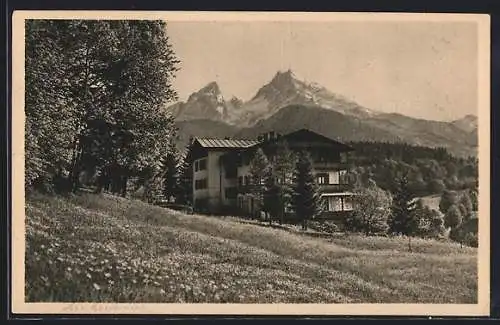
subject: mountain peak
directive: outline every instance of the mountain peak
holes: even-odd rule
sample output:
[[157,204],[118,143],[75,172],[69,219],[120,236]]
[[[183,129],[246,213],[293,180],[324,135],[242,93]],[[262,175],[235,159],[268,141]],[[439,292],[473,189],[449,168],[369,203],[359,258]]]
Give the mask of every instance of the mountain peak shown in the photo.
[[218,84],[216,81],[212,81],[198,91],[199,92],[207,92],[220,93],[220,89]]
[[466,120],[476,120],[477,118],[477,116],[473,114],[468,114],[466,115],[461,119]]
[[478,125],[478,119],[476,115],[472,114],[468,114],[463,117],[459,119],[452,121],[453,124],[458,127],[468,132],[471,132],[477,129]]
[[284,83],[288,82],[288,83],[292,82],[297,79],[296,75],[294,73],[291,69],[287,69],[289,70],[283,71],[278,70],[274,77],[271,81],[271,83]]

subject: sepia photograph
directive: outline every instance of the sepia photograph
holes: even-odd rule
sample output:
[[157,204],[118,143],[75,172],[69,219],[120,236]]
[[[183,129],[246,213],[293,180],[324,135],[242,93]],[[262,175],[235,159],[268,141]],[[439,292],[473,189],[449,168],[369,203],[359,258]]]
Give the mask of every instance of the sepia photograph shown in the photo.
[[484,315],[489,313],[489,157],[490,117],[489,94],[489,19],[488,15],[442,14],[226,12],[15,12],[13,18],[13,65],[12,252],[12,312],[27,313],[290,314],[397,315]]

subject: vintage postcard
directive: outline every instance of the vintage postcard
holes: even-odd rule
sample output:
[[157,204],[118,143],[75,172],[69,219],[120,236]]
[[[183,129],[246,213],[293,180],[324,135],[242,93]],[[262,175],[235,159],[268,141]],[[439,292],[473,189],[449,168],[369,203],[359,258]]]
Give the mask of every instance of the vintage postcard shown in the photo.
[[12,133],[12,312],[20,314],[96,314],[397,315],[485,315],[489,314],[490,122],[490,21],[488,15],[454,14],[246,12],[16,11],[13,16]]

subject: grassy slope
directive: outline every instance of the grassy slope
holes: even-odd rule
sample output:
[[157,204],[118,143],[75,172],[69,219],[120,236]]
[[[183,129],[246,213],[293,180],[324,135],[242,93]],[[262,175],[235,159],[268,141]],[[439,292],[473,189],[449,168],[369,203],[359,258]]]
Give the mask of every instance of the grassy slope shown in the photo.
[[281,230],[241,222],[237,219],[187,215],[129,200],[114,197],[85,194],[68,199],[48,197],[39,195],[30,197],[27,204],[27,252],[26,259],[27,301],[95,301],[118,302],[241,302],[245,303],[296,302],[353,302],[476,303],[477,289],[476,248],[461,248],[457,244],[413,239],[414,253],[407,253],[407,240],[392,238],[366,238],[355,235],[330,239],[313,238]]

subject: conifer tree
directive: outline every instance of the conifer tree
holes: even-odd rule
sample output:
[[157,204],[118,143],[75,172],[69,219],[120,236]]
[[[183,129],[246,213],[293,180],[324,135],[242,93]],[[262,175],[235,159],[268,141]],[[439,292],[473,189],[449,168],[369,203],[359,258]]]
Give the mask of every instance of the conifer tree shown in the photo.
[[176,199],[176,203],[183,204],[192,204],[195,202],[192,202],[193,172],[192,164],[190,162],[190,148],[189,146],[184,156],[180,160],[178,171],[179,174],[178,185],[175,197]]
[[175,146],[175,144],[171,143],[169,152],[167,154],[163,162],[163,196],[169,201],[171,197],[175,197],[178,193],[179,181],[179,155],[178,151]]
[[418,221],[414,219],[415,215],[411,213],[415,209],[415,204],[414,200],[415,196],[412,192],[409,186],[408,176],[405,174],[399,175],[396,185],[395,192],[393,197],[392,216],[389,225],[389,229],[391,233],[402,234],[410,236],[417,230]]
[[271,166],[264,177],[263,209],[268,215],[268,220],[270,225],[273,219],[278,218],[282,205],[283,205],[282,198],[280,191],[280,187],[278,183],[278,179],[274,166]]
[[312,219],[321,212],[321,198],[319,188],[315,180],[313,173],[313,168],[311,159],[309,155],[305,150],[299,153],[294,174],[294,184],[292,198],[292,206],[296,216],[302,221],[302,230],[307,230],[308,225],[308,221]]
[[266,191],[266,177],[270,172],[271,166],[267,157],[261,148],[258,148],[255,152],[250,162],[249,172],[251,181],[250,188],[255,200],[256,206],[252,207],[254,214],[260,211],[264,204],[264,194]]
[[273,168],[275,172],[276,182],[274,191],[277,192],[277,204],[276,215],[281,225],[284,221],[285,209],[290,203],[293,190],[292,186],[293,174],[295,167],[295,154],[290,150],[286,141],[282,140],[278,142],[278,149],[273,164]]

